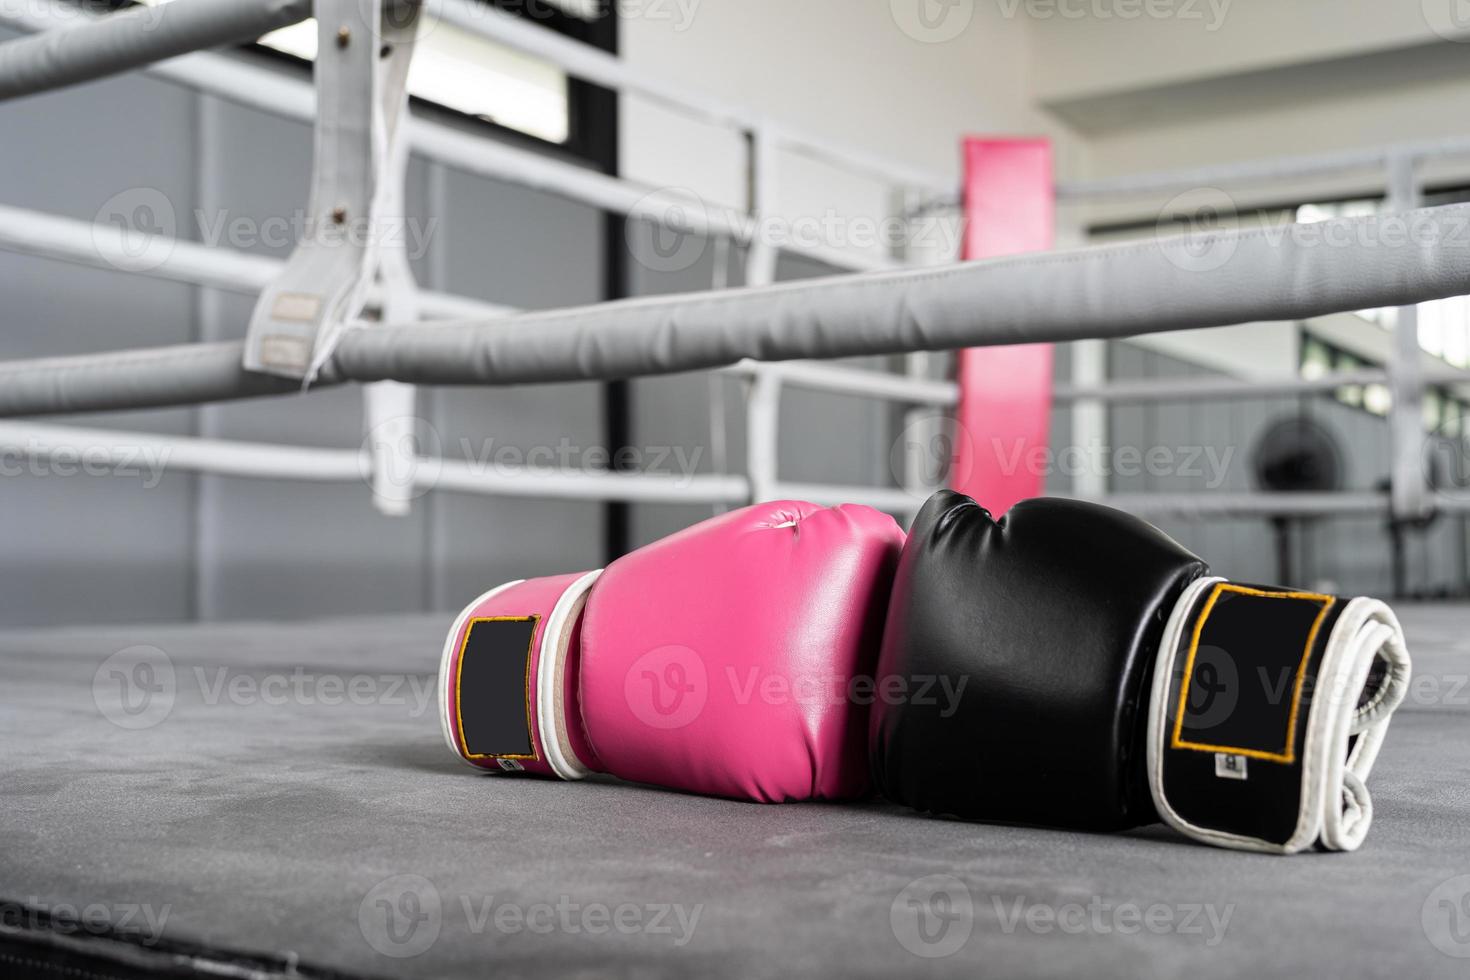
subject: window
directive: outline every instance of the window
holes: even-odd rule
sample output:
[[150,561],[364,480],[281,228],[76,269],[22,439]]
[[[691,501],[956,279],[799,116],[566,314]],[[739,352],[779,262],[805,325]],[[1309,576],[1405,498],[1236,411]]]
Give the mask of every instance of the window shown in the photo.
[[[555,66],[441,21],[425,24],[410,70],[407,89],[415,99],[587,155],[578,123],[590,116],[585,107],[590,87],[570,78]],[[485,3],[531,19],[546,27],[612,51],[616,24],[601,0],[480,0]],[[316,57],[317,25],[314,18],[267,34],[259,40],[259,46],[308,63]],[[156,6],[173,0],[133,0],[143,5]]]
[[[554,143],[565,143],[570,135],[567,77],[556,68],[445,23],[437,23],[420,38],[410,69],[407,87],[411,95],[459,113],[491,122]],[[266,34],[258,43],[266,47],[310,62],[316,58],[318,38],[315,18]]]
[[[1419,310],[1419,343],[1424,351],[1457,368],[1470,369],[1470,297],[1455,297],[1420,305]],[[1377,213],[1382,205],[1380,199],[1360,199],[1346,201],[1304,204],[1297,209],[1297,222],[1311,223],[1338,218],[1361,217]],[[1397,309],[1385,308],[1358,311],[1358,315],[1387,330],[1395,329],[1397,322]],[[1426,203],[1441,204],[1462,201],[1467,195],[1461,192],[1435,194]]]
[[1314,380],[1332,373],[1334,366],[1334,356],[1332,350],[1319,341],[1307,336],[1303,343],[1301,358],[1301,374],[1304,379]]
[[[1303,378],[1314,379],[1333,373],[1358,372],[1382,368],[1364,358],[1335,346],[1305,330],[1302,335],[1299,372]],[[1450,388],[1427,388],[1424,399],[1424,421],[1427,431],[1458,436],[1462,419],[1470,414],[1470,403]],[[1392,409],[1392,393],[1385,384],[1343,386],[1335,391],[1335,397],[1343,404],[1385,417]]]

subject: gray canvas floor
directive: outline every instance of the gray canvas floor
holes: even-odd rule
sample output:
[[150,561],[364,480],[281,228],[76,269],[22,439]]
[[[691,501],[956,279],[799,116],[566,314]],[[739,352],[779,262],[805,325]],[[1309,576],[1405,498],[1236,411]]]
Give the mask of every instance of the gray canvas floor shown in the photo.
[[574,785],[476,775],[446,755],[430,695],[444,618],[259,625],[95,628],[0,634],[0,901],[0,937],[38,928],[107,947],[130,935],[129,957],[190,948],[208,969],[237,957],[350,975],[456,977],[589,974],[699,976],[1467,977],[1470,951],[1470,869],[1470,607],[1405,609],[1419,679],[1411,705],[1396,721],[1373,784],[1378,822],[1358,854],[1259,857],[1189,844],[1161,829],[1109,837],[930,820],[879,804],[762,806],[699,798],[610,782]]

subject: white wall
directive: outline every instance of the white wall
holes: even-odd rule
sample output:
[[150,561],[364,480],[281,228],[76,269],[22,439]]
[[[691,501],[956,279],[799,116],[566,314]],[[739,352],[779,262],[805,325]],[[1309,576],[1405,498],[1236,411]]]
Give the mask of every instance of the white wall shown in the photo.
[[[1273,104],[1257,104],[1245,99],[1200,116],[1094,135],[1088,142],[1093,173],[1100,176],[1199,166],[1219,162],[1322,153],[1406,142],[1433,141],[1470,135],[1470,119],[1449,107],[1470,104],[1470,78],[1452,79],[1430,78],[1420,81],[1378,82],[1367,90],[1344,87],[1338,93],[1275,100]],[[1325,197],[1383,190],[1382,174],[1364,173],[1269,187],[1231,189],[1241,203],[1272,203],[1315,192]],[[1437,163],[1426,172],[1431,179],[1447,181],[1470,179],[1470,160]],[[1470,60],[1470,48],[1461,55]]]
[[1036,50],[1035,96],[1043,102],[1170,84],[1418,45],[1450,35],[1470,40],[1470,21],[1456,23],[1456,0],[1014,0],[979,0],[1016,9],[1016,18],[1028,23]]
[[[1029,28],[1035,105],[1073,128],[1086,147],[1084,164],[1089,175],[1100,177],[1470,135],[1470,118],[1451,109],[1470,100],[1470,17],[1455,19],[1461,0],[1016,0],[1022,12],[1040,3],[1091,9],[1088,17],[1022,16]],[[1378,175],[1360,174],[1286,187],[1231,189],[1245,204],[1309,193],[1352,193],[1382,186]],[[1470,179],[1470,161],[1431,167],[1433,179]],[[1161,15],[1122,19],[1116,12],[1142,5],[1156,6]],[[1144,216],[1161,202],[1141,201],[1131,207]]]
[[[1088,176],[1105,177],[1470,136],[1470,118],[1452,108],[1470,103],[1470,18],[1455,16],[1470,7],[1460,0],[993,0],[1013,7],[1028,29],[1034,104],[1073,131],[1086,150],[1077,157]],[[1280,375],[1295,369],[1294,343],[1265,342],[1266,332],[1249,344],[1231,345],[1228,333],[1160,339],[1154,345],[1174,356],[1248,376]],[[1305,199],[1380,193],[1385,185],[1382,173],[1366,172],[1267,185],[1228,187],[1228,196],[1241,208]],[[1174,193],[1062,209],[1062,220],[1076,224],[1153,223]],[[1423,172],[1430,183],[1470,183],[1470,159],[1429,164]]]
[[[666,4],[632,4],[623,25],[623,56],[637,67],[728,102],[743,105],[796,132],[843,143],[930,170],[957,187],[960,137],[968,133],[1048,134],[1058,138],[1064,167],[1070,164],[1076,145],[1064,128],[1034,106],[1030,94],[1027,24],[1000,16],[992,5],[957,6],[962,19],[939,27],[937,41],[912,14],[924,0],[673,0]],[[712,202],[737,206],[746,200],[741,139],[727,131],[695,123],[665,108],[629,97],[623,114],[623,165],[626,175],[660,186],[688,187]],[[878,220],[890,213],[889,191],[872,181],[789,156],[780,163],[778,210],[785,217],[820,216],[829,211]]]

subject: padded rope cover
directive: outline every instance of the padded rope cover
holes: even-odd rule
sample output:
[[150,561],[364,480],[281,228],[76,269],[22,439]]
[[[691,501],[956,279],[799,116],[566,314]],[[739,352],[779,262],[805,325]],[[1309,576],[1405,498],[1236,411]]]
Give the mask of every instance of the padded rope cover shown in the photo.
[[82,11],[75,11],[76,25],[48,29],[45,21],[32,22],[24,12],[4,15],[6,25],[41,29],[39,34],[6,42],[0,52],[0,99],[10,99],[109,76],[202,49],[248,42],[273,30],[305,20],[312,15],[312,0],[190,0],[186,2],[131,8],[91,19]]
[[1213,578],[1194,583],[1178,601],[1167,627],[1154,677],[1148,736],[1149,785],[1159,813],[1171,826],[1196,839],[1226,847],[1291,854],[1317,844],[1328,850],[1354,851],[1371,825],[1372,807],[1366,784],[1392,714],[1406,694],[1411,670],[1402,632],[1392,612],[1382,602],[1235,584]]
[[[1178,238],[983,261],[953,267],[846,276],[705,294],[627,300],[587,307],[431,326],[391,326],[347,334],[316,382],[396,380],[424,384],[513,384],[626,378],[722,367],[749,358],[766,361],[870,355],[998,344],[1128,336],[1262,320],[1296,319],[1364,308],[1406,305],[1470,292],[1470,206],[1454,205],[1405,213],[1323,222],[1306,230],[1272,229],[1225,233],[1206,240]],[[212,346],[203,359],[187,347],[140,352],[123,362],[117,353],[0,363],[0,417],[180,404],[178,388],[188,388],[189,401],[224,400],[261,392],[227,361],[244,353],[238,344]],[[1200,268],[1202,244],[1216,267]]]

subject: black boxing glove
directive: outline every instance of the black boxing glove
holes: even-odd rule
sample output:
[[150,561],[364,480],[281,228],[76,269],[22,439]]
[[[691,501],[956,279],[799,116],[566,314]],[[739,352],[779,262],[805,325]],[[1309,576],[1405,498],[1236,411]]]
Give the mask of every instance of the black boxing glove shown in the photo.
[[1223,846],[1288,854],[1312,846],[1351,851],[1360,844],[1372,819],[1366,785],[1392,713],[1406,693],[1410,668],[1401,630],[1391,611],[1380,602],[1239,585],[1209,577],[1205,563],[1148,523],[1103,506],[1061,499],[1022,501],[998,522],[968,497],[943,490],[925,505],[912,529],[898,568],[880,659],[877,688],[906,695],[880,698],[871,717],[870,750],[876,784],[887,797],[925,811],[967,818],[1095,830],[1120,830],[1163,820],[1191,837]]

